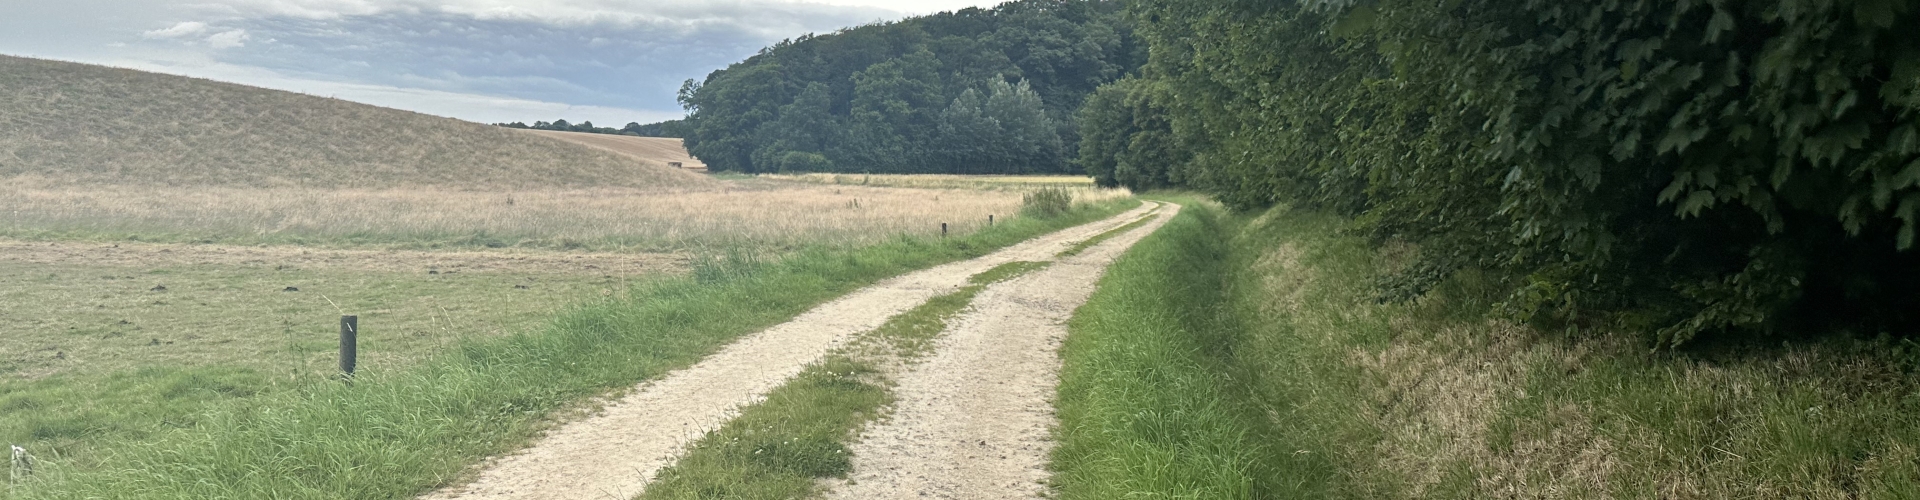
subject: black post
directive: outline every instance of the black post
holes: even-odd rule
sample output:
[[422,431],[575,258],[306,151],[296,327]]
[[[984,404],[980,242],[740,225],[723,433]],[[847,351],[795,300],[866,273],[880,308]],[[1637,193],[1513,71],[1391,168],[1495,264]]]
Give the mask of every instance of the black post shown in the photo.
[[942,221],[941,226],[941,233],[943,238],[947,237],[948,229],[948,224]]
[[349,315],[343,315],[340,321],[340,337],[339,346],[340,368],[345,376],[350,377],[354,374],[357,361],[357,316]]
[[992,226],[994,223],[994,215],[990,214],[989,217],[989,226]]

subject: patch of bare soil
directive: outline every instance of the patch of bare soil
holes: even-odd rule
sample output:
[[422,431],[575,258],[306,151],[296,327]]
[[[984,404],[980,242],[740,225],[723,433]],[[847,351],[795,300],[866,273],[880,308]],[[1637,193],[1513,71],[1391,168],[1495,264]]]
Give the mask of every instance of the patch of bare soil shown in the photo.
[[202,244],[168,244],[125,242],[109,243],[64,241],[46,242],[0,240],[0,261],[52,265],[82,265],[148,267],[199,265],[428,273],[489,272],[622,275],[683,272],[691,266],[691,255],[668,253],[576,253],[516,250],[454,251],[319,249],[289,245],[257,246]]
[[1140,219],[1154,204],[1148,204],[1114,217],[1036,238],[979,258],[939,266],[890,279],[815,308],[786,323],[745,337],[694,365],[637,387],[592,416],[554,428],[530,448],[483,463],[475,481],[429,493],[427,499],[629,499],[639,494],[657,471],[665,467],[691,442],[735,416],[741,407],[755,403],[808,365],[861,332],[868,331],[935,296],[952,292],[967,285],[969,277],[1007,262],[1045,260],[1080,241]]
[[987,499],[1040,498],[1046,493],[1047,458],[1053,446],[1049,430],[1057,423],[1051,399],[1057,385],[1061,361],[1057,352],[1067,333],[1066,320],[1088,299],[1105,269],[1125,250],[1178,213],[1177,204],[1147,224],[1031,274],[991,286],[978,295],[968,311],[954,321],[926,361],[900,377],[894,410],[885,422],[867,429],[852,449],[855,469],[848,481],[831,487],[828,499],[892,499],[913,498]]

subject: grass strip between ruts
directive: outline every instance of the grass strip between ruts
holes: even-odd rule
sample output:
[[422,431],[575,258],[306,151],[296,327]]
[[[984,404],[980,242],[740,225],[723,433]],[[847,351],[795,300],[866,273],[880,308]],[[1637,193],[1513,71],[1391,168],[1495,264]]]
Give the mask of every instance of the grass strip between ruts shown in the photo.
[[1056,257],[1063,257],[1076,255],[1095,245],[1122,234],[1126,233],[1151,221],[1155,215],[1162,207],[1155,207],[1139,219],[1130,223],[1107,231],[1076,244],[1056,255]]
[[261,396],[211,411],[193,426],[109,450],[100,466],[79,471],[46,463],[38,475],[10,490],[15,498],[252,498],[309,499],[409,497],[471,474],[470,464],[521,447],[561,411],[578,408],[585,401],[689,365],[741,335],[780,323],[818,304],[892,275],[975,256],[1051,231],[1104,218],[1138,204],[1130,199],[1077,210],[1055,219],[1019,218],[969,235],[944,239],[908,237],[853,250],[812,249],[772,262],[707,263],[692,276],[640,285],[622,299],[578,306],[538,332],[464,343],[416,367],[390,372],[362,371],[352,385],[319,382],[290,392]]
[[663,470],[641,499],[778,499],[803,498],[814,492],[818,479],[843,478],[853,469],[847,443],[862,426],[880,415],[894,400],[889,368],[914,363],[930,351],[934,340],[946,329],[947,321],[967,308],[974,296],[988,285],[1043,267],[1048,263],[1023,261],[1004,264],[971,277],[969,287],[936,298],[888,320],[883,326],[866,333],[770,393],[765,401],[747,408],[736,419],[696,441],[675,465]]

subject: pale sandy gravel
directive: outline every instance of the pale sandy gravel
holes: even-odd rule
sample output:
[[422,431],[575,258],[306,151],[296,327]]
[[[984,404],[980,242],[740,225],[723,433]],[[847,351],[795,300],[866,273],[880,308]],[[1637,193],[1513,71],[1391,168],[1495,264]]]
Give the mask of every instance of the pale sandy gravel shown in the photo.
[[639,494],[656,472],[669,464],[692,441],[733,417],[739,408],[754,402],[857,333],[878,328],[885,320],[937,296],[966,286],[968,277],[1008,262],[1045,260],[1080,241],[1139,219],[1153,207],[1151,203],[1114,217],[1036,238],[979,258],[947,264],[886,280],[815,308],[786,323],[746,337],[695,364],[637,388],[593,416],[557,427],[528,449],[487,462],[474,481],[427,494],[426,499],[628,499]]
[[1066,335],[1066,320],[1088,299],[1104,270],[1119,254],[1174,216],[1180,207],[1172,205],[1155,220],[1034,273],[988,287],[976,297],[968,311],[954,320],[927,360],[900,377],[893,412],[886,421],[868,428],[852,448],[854,469],[848,480],[831,486],[827,498],[859,500],[921,498],[974,499],[1040,498],[1046,493],[1047,459],[1053,445],[1049,433],[1056,420],[1052,403],[1061,363],[1057,351]]

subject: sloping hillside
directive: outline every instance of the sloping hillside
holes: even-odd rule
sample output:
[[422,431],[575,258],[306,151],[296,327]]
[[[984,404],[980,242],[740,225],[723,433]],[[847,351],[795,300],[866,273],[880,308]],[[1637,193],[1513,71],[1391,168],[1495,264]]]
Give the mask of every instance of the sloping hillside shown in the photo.
[[351,187],[356,188],[427,186],[466,188],[588,187],[694,187],[714,182],[707,178],[608,151],[491,126],[320,97],[184,77],[65,62],[0,56],[0,177],[32,177],[57,183]]
[[682,139],[676,138],[650,137],[541,130],[522,130],[526,132],[596,147],[628,155],[644,161],[664,166],[671,162],[680,162],[684,168],[705,170],[707,166],[698,159],[691,156],[685,148]]

